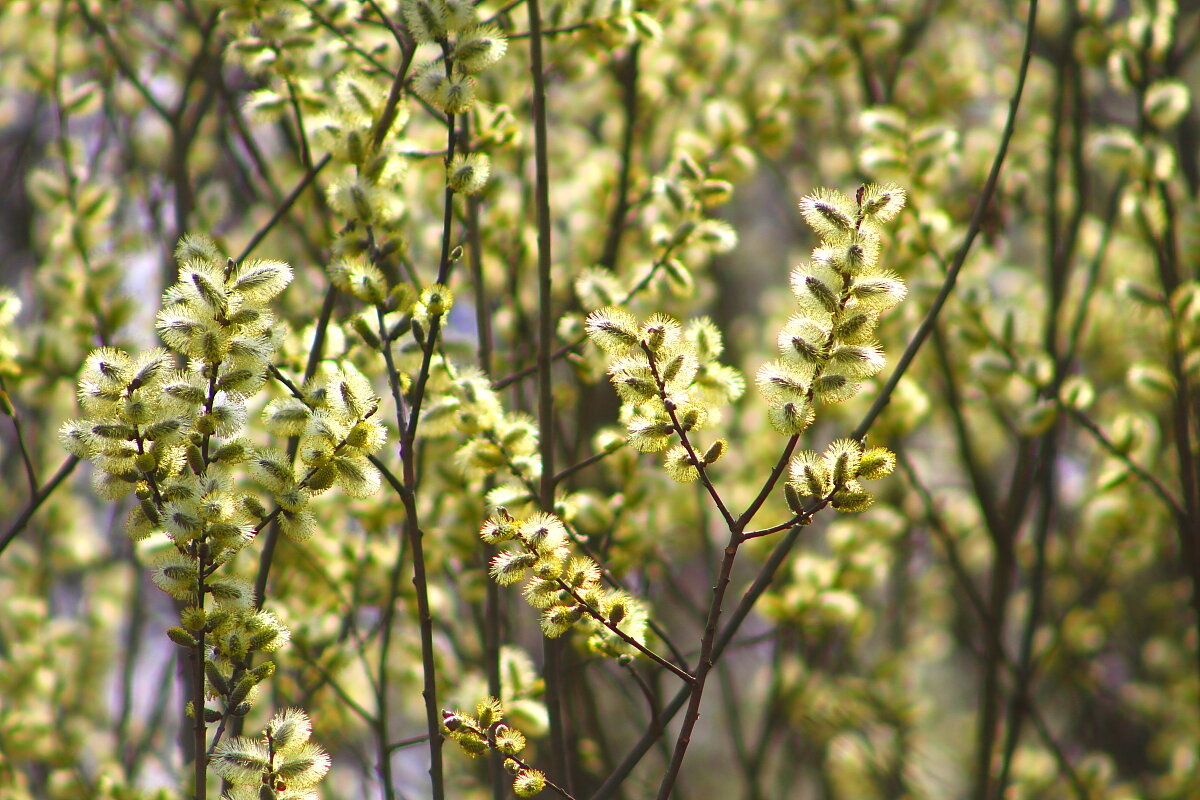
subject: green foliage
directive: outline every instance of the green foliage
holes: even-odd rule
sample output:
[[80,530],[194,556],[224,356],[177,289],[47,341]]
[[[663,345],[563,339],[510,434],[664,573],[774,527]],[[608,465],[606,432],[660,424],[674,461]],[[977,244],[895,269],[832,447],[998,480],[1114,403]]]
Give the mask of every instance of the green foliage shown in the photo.
[[316,797],[701,796],[828,798],[1191,798],[1199,795],[1200,470],[1195,467],[1200,359],[1200,166],[1196,13],[1170,0],[984,3],[615,0],[486,2],[455,0],[189,0],[180,3],[0,2],[0,164],[0,475],[0,798]]

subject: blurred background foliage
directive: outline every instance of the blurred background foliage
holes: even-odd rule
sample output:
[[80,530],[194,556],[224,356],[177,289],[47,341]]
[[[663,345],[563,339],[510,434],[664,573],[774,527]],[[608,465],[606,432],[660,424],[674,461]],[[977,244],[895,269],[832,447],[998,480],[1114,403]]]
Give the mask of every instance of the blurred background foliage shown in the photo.
[[[676,798],[1194,798],[1200,795],[1200,477],[1197,461],[1200,355],[1200,118],[1199,7],[1195,1],[1054,0],[1040,3],[1028,42],[1029,71],[999,182],[948,302],[869,438],[898,452],[900,467],[862,517],[821,516],[803,535],[716,671]],[[121,526],[128,504],[99,499],[55,432],[75,411],[77,370],[93,347],[150,348],[159,294],[175,278],[174,244],[185,231],[214,236],[224,252],[287,260],[297,279],[276,305],[284,333],[279,369],[299,375],[321,326],[323,355],[351,360],[386,394],[385,366],[354,331],[355,301],[332,290],[326,267],[365,228],[351,222],[336,188],[346,175],[318,130],[337,108],[339,75],[380,84],[438,54],[414,47],[397,4],[383,0],[8,0],[0,6],[0,365],[6,416],[0,423],[0,799],[175,797],[186,770],[180,745],[184,678],[165,632],[176,612],[144,566],[162,542],[130,543]],[[909,206],[889,231],[883,260],[910,284],[910,297],[879,329],[893,364],[946,282],[999,149],[1027,41],[1028,7],[1001,1],[578,0],[544,5],[555,307],[561,344],[578,344],[583,318],[611,285],[637,315],[710,316],[726,334],[725,361],[753,376],[793,308],[786,275],[814,244],[795,203],[818,185],[851,192],[864,180],[892,180],[909,189]],[[364,500],[336,497],[318,504],[319,535],[277,547],[267,593],[292,635],[255,728],[277,707],[304,706],[334,763],[324,796],[428,796],[421,662],[401,503],[386,494]],[[489,187],[455,207],[465,253],[452,279],[460,300],[444,336],[449,357],[486,368],[511,410],[534,410],[532,365],[537,311],[528,31],[523,3],[482,2],[477,12],[509,35],[508,55],[479,79],[463,140],[492,159]],[[561,483],[562,505],[608,568],[641,596],[684,655],[694,659],[723,536],[699,488],[667,481],[653,458],[621,449]],[[458,434],[420,439],[421,492],[442,705],[469,708],[485,693],[486,552],[477,537],[491,483],[457,468]],[[445,121],[405,85],[404,116],[390,136],[405,162],[371,228],[393,282],[433,283],[441,239]],[[642,692],[625,669],[572,648],[564,668],[575,797],[588,797],[652,721]],[[554,372],[560,465],[594,456],[615,429],[617,406],[595,349],[578,347]],[[538,627],[519,597],[503,595],[499,612],[507,716],[531,737],[535,764],[545,726]],[[783,445],[753,390],[722,415],[731,449],[714,474],[738,507],[752,500]],[[814,450],[854,429],[891,369],[856,399],[825,413],[804,440]],[[487,797],[487,767],[446,750],[450,794]],[[628,799],[650,796],[669,752],[653,748],[620,789]],[[776,542],[767,536],[750,544],[733,577],[738,598]],[[671,676],[637,662],[646,693],[658,703],[676,689]],[[789,518],[781,496],[763,511],[764,526]],[[391,759],[392,786],[379,786],[379,753]],[[385,705],[374,692],[380,668],[390,679]],[[491,353],[480,361],[481,325],[489,328]]]

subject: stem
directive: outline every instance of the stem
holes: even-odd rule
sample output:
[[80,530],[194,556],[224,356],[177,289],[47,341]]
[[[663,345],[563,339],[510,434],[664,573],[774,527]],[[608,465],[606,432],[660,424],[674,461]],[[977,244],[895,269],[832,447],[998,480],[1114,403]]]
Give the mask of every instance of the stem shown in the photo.
[[[985,600],[970,578],[953,536],[936,513],[933,500],[927,488],[919,479],[912,465],[902,452],[897,452],[897,463],[922,502],[926,524],[931,528],[945,549],[948,564],[957,581],[967,595],[971,607],[979,617],[986,632],[994,629]],[[1066,775],[1079,800],[1086,800],[1092,794],[1084,785],[1078,773],[1068,760],[1061,746],[1052,736],[1036,706],[1030,703],[1026,710],[1043,741],[1054,755],[1059,770]],[[996,646],[1000,659],[1009,674],[1015,676],[1017,669],[1001,642]]]
[[266,223],[254,234],[236,259],[239,263],[250,255],[280,220],[284,218],[294,204],[313,182],[317,176],[331,161],[331,156],[327,154],[319,161],[312,165],[290,193],[276,209]]
[[0,555],[8,546],[24,529],[32,517],[50,495],[73,471],[80,461],[79,457],[71,455],[64,462],[46,484],[31,497],[22,511],[0,537]]
[[638,120],[638,99],[637,84],[639,73],[640,41],[630,47],[626,56],[614,66],[620,83],[625,122],[622,140],[621,161],[615,199],[608,226],[608,231],[599,263],[610,270],[615,270],[619,253],[621,240],[630,206],[629,197],[633,160],[632,156]]
[[[192,698],[193,712],[194,786],[194,800],[205,800],[207,793],[207,736],[204,716],[205,704],[205,676],[204,672],[205,650],[205,634],[203,630],[194,633],[196,644],[192,651]],[[206,559],[201,555],[197,560],[197,605],[203,610],[206,589],[205,584]]]
[[[14,408],[10,417],[13,425],[22,462],[25,472],[29,491],[31,495],[37,491],[39,482],[26,442],[20,416]],[[0,393],[8,398],[8,391],[1,375],[0,378]],[[11,400],[6,400],[9,404],[11,409]]]
[[892,374],[867,413],[849,438],[860,440],[890,401],[897,385],[933,328],[942,309],[952,292],[970,249],[981,230],[986,212],[995,191],[1010,142],[1015,131],[1015,121],[1024,89],[1033,49],[1037,8],[1037,0],[1030,0],[1026,26],[1026,32],[1017,79],[999,146],[990,171],[975,208],[966,234],[940,290],[921,324],[906,348]]
[[[482,202],[476,194],[467,197],[465,231],[468,248],[467,254],[471,275],[478,338],[477,351],[477,362],[484,375],[490,375],[493,368],[493,341],[491,304],[483,271],[481,225]],[[485,580],[486,588],[482,631],[484,662],[489,696],[502,699],[502,680],[500,665],[502,616],[500,587],[494,580]],[[493,750],[489,762],[489,779],[493,800],[503,800],[507,793],[502,755]],[[470,141],[470,115],[464,115],[462,122],[461,138],[465,143]],[[486,572],[488,562],[495,552],[495,548],[486,548],[481,568]],[[485,490],[490,490],[495,482],[489,478],[485,483]]]
[[[539,498],[542,509],[548,512],[554,509],[554,450],[555,446],[552,387],[552,349],[553,343],[552,280],[551,276],[552,248],[549,188],[548,140],[540,4],[539,0],[527,0],[526,6],[529,23],[529,43],[534,135],[535,185],[534,200],[537,226],[538,258],[538,323],[537,352],[539,447],[541,470]],[[546,700],[550,724],[551,762],[554,773],[561,776],[568,792],[573,785],[567,753],[566,728],[562,679],[563,643],[557,640],[543,639]]]

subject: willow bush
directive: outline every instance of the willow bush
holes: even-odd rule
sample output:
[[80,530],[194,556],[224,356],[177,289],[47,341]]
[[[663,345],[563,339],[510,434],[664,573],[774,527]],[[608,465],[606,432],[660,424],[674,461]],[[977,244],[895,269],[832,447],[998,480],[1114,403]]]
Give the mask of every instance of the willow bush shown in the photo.
[[1200,405],[1200,116],[1194,107],[1200,22],[1194,3],[845,1],[841,3],[491,0],[11,0],[0,7],[4,181],[0,195],[0,445],[0,798],[606,797],[1187,799],[1200,795]]

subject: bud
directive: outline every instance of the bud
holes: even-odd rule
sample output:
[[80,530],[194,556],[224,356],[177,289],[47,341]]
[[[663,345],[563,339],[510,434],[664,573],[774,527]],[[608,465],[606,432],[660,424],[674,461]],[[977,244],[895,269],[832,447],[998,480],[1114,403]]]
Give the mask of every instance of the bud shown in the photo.
[[715,441],[705,452],[702,458],[703,463],[706,465],[712,464],[721,458],[725,453],[727,446],[726,440],[722,438]]
[[788,482],[785,486],[785,499],[790,510],[797,516],[803,516],[806,512],[802,497],[794,485]]
[[177,626],[168,628],[167,633],[168,638],[173,642],[181,646],[188,647],[197,647],[197,641],[188,631],[181,627]]

